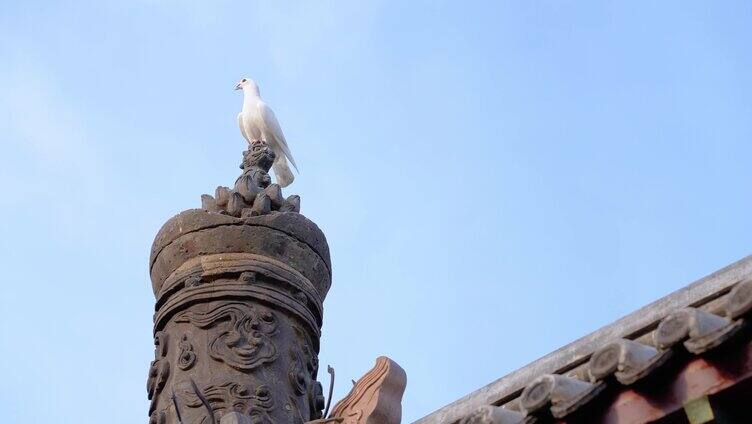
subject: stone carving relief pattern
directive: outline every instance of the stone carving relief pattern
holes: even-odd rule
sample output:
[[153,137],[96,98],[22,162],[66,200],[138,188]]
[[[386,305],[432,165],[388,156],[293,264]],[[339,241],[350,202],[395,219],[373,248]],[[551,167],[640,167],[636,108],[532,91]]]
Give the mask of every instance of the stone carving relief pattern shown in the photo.
[[271,338],[276,331],[277,320],[273,312],[265,308],[238,302],[234,302],[215,305],[205,312],[201,312],[190,310],[182,313],[176,317],[175,322],[188,322],[202,329],[207,329],[211,331],[209,350],[209,355],[214,359],[241,371],[250,371],[265,363],[274,361],[277,356],[277,350]]

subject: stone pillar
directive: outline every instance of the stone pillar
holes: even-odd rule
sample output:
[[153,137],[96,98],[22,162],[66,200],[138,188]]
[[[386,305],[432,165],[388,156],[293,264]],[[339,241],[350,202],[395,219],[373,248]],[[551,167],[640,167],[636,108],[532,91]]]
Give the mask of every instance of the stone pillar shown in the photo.
[[150,366],[147,387],[150,401],[150,424],[219,424],[223,416],[237,421],[239,416],[253,423],[300,423],[320,418],[324,400],[320,383],[316,382],[323,301],[331,284],[331,266],[328,246],[324,235],[315,224],[299,213],[299,198],[295,195],[283,200],[279,186],[270,183],[268,172],[274,154],[262,143],[257,143],[244,155],[243,173],[232,190],[220,186],[215,197],[204,195],[203,208],[184,211],[166,222],[153,243],[150,261],[151,278],[156,301],[154,320],[155,359]]

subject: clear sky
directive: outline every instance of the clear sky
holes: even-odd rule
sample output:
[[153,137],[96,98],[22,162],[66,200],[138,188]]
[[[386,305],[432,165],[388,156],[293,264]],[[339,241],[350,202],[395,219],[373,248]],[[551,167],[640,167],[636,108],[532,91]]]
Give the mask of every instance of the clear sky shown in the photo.
[[409,373],[402,420],[407,423],[750,252],[752,166],[752,4],[748,1],[521,1],[515,2],[371,1],[245,2],[135,1],[49,2],[0,0],[0,266],[0,421],[14,423],[134,423],[147,421],[146,374],[153,352],[151,333],[153,300],[147,270],[150,245],[161,224],[178,211],[199,206],[201,194],[235,181],[244,144],[236,123],[242,96],[231,89],[242,75],[256,79],[266,100],[275,110],[302,172],[285,194],[301,194],[303,212],[325,231],[332,251],[333,285],[326,303],[320,364],[333,364],[339,376],[335,400],[383,353],[397,360]]

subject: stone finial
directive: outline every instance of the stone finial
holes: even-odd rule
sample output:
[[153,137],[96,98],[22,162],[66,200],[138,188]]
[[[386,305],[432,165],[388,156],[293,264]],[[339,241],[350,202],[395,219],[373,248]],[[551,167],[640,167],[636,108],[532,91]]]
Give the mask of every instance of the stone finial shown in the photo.
[[377,359],[375,366],[357,381],[347,396],[338,402],[330,415],[329,420],[335,420],[344,424],[399,424],[401,420],[401,401],[406,385],[406,373],[398,364],[389,358],[382,356]]
[[253,142],[247,151],[243,152],[243,160],[240,167],[243,171],[242,175],[237,179],[233,190],[222,186],[216,187],[215,196],[206,194],[202,195],[202,208],[208,211],[221,213],[236,217],[243,217],[263,215],[273,211],[300,212],[300,196],[293,195],[285,199],[278,184],[271,184],[271,178],[268,173],[274,161],[276,155],[262,139]]

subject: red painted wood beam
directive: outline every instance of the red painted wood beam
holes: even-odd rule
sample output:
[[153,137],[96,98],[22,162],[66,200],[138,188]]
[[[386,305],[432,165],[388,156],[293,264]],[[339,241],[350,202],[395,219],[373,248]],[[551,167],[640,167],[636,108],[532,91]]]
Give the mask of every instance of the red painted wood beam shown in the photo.
[[631,424],[657,421],[670,416],[681,410],[687,402],[705,396],[712,396],[742,383],[752,383],[752,343],[736,343],[730,342],[718,351],[711,352],[702,357],[690,357],[685,364],[671,372],[664,372],[645,384],[635,387],[625,387],[603,401],[607,404],[587,409],[577,419],[561,421],[571,423],[580,422],[614,424]]

